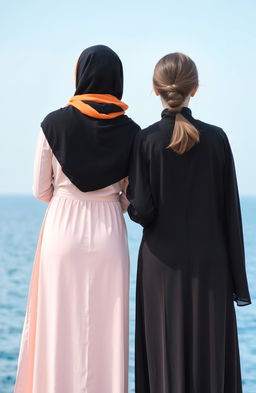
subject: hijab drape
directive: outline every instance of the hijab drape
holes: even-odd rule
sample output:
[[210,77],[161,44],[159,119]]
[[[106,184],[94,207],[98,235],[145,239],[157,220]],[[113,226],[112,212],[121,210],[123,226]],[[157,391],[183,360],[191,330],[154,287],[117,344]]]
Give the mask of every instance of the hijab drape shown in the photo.
[[47,140],[63,171],[73,184],[83,191],[92,191],[105,187],[118,181],[127,176],[131,149],[134,138],[139,129],[138,125],[124,113],[128,106],[121,101],[123,90],[123,70],[121,61],[113,50],[103,45],[98,45],[85,49],[80,55],[75,68],[75,82],[76,88],[73,97],[69,100],[68,105],[48,114],[41,123],[42,128]]

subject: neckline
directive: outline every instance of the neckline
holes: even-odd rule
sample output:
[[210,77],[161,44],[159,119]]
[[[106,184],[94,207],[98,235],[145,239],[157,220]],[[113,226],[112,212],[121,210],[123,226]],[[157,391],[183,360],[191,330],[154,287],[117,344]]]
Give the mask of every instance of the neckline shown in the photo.
[[[168,117],[169,118],[175,118],[176,114],[175,112],[171,112],[168,108],[166,108],[162,110],[161,115],[162,118]],[[192,116],[192,112],[190,108],[188,107],[182,107],[181,111],[177,113],[180,113],[184,115],[184,114],[187,115],[185,114]]]

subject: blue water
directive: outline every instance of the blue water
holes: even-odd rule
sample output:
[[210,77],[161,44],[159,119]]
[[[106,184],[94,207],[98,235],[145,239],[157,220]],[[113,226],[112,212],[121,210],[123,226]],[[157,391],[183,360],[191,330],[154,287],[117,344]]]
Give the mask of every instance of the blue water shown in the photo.
[[[36,245],[43,216],[47,205],[36,200],[31,196],[0,196],[0,310],[0,393],[12,393],[15,380],[20,337],[23,323],[27,299],[28,288]],[[248,280],[253,304],[245,307],[235,307],[237,318],[244,393],[256,393],[256,275],[256,198],[250,197],[245,197],[241,199],[244,229]],[[135,285],[137,253],[141,235],[141,228],[130,221],[126,215],[129,237],[131,264],[130,312],[130,351],[129,374],[129,393],[134,392],[134,322],[135,300]]]

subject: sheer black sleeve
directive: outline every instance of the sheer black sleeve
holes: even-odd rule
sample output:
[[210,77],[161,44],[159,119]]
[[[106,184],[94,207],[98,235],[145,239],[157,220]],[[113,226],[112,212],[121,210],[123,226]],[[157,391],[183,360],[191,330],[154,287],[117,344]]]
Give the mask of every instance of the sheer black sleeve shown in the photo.
[[132,155],[130,163],[129,178],[129,184],[127,190],[127,197],[130,202],[130,204],[127,211],[131,219],[145,227],[149,226],[153,221],[156,215],[156,210],[154,206],[150,187],[149,164],[146,153],[145,144],[145,135],[141,130],[137,135],[134,142]]
[[225,170],[224,174],[225,208],[225,220],[228,246],[228,250],[233,284],[233,298],[237,303],[238,306],[243,306],[251,304],[251,300],[248,285],[246,272],[243,233],[241,213],[240,202],[236,174],[235,165],[231,148],[226,134],[224,135],[225,141]]

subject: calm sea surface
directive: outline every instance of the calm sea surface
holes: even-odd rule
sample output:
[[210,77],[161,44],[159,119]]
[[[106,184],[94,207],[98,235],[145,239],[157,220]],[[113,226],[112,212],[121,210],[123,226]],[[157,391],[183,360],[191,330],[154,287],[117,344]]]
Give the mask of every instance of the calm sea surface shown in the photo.
[[[33,260],[41,224],[46,207],[44,203],[37,201],[31,196],[1,196],[0,197],[0,393],[12,393],[15,379],[19,346],[27,299],[29,282],[32,269]],[[256,267],[256,197],[244,197],[241,198],[246,251],[249,285],[253,304],[245,307],[239,307],[235,306],[236,310],[240,348],[240,354],[244,389],[243,393],[256,393]],[[129,393],[134,392],[134,322],[135,300],[135,286],[137,253],[141,235],[141,228],[130,221],[126,214],[126,220],[128,228],[131,262],[130,319],[130,353],[129,376]]]

